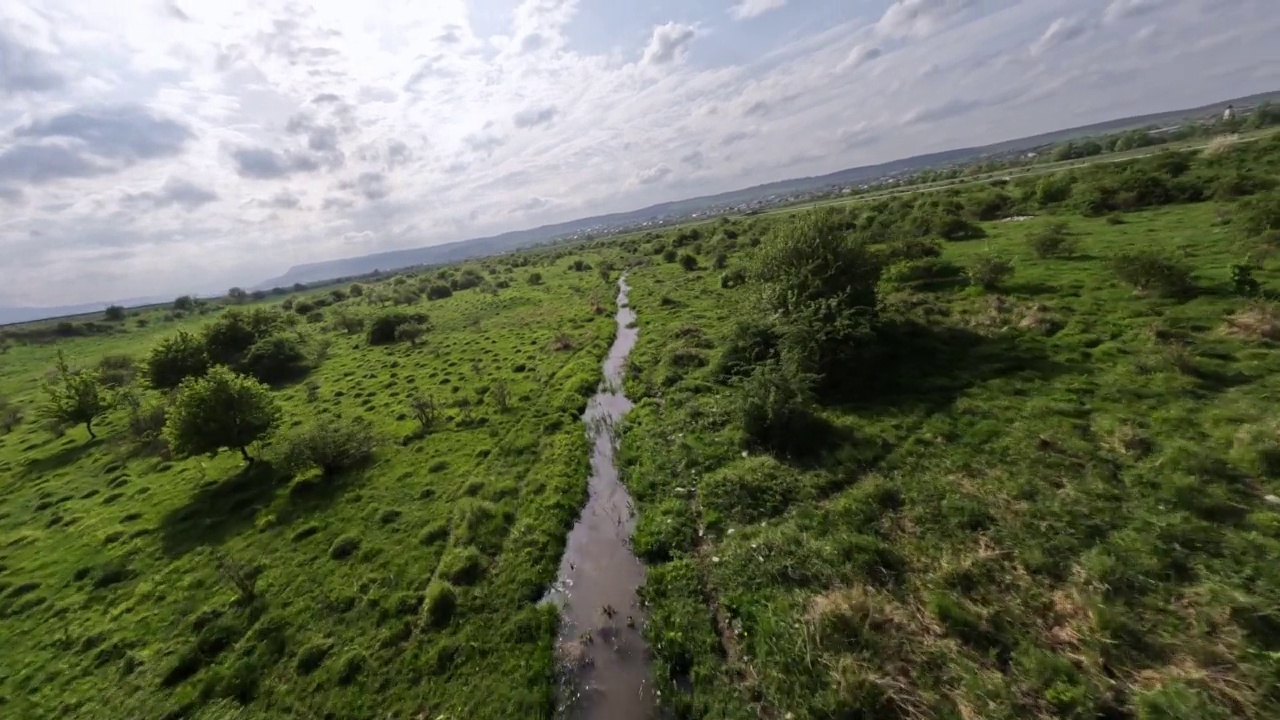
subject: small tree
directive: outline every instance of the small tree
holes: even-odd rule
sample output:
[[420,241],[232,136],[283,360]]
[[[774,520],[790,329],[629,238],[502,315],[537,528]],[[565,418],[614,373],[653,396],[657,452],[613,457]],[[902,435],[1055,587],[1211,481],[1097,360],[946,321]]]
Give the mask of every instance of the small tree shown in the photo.
[[1035,255],[1040,258],[1066,258],[1075,255],[1077,251],[1077,244],[1070,235],[1070,226],[1063,222],[1055,222],[1035,232],[1028,237],[1028,245]]
[[448,298],[453,294],[453,290],[449,285],[442,283],[438,283],[430,286],[426,293],[429,300],[438,300]]
[[328,419],[305,426],[286,435],[281,443],[280,456],[282,466],[295,474],[317,468],[325,477],[332,477],[367,462],[372,456],[379,442],[379,438],[371,423],[362,416],[351,420],[338,420]]
[[698,269],[698,260],[692,253],[683,253],[679,259],[679,263],[684,270],[691,271]]
[[256,380],[236,373],[225,367],[214,367],[204,377],[186,379],[179,387],[167,418],[164,434],[175,454],[185,456],[204,454],[213,455],[225,448],[238,450],[247,462],[253,461],[247,450],[248,446],[266,435],[280,421],[281,409],[267,387]]
[[124,307],[119,305],[111,305],[106,308],[104,312],[104,319],[113,322],[119,322],[126,319],[126,311]]
[[499,378],[493,381],[490,387],[489,394],[500,412],[504,412],[509,408],[510,402],[510,390],[508,385],[505,380]]
[[1010,260],[994,254],[979,256],[967,271],[970,282],[988,291],[996,290],[1006,280],[1013,275],[1015,269],[1013,264]]
[[210,364],[205,349],[204,343],[197,337],[186,331],[179,331],[176,335],[165,339],[152,350],[147,360],[147,375],[152,387],[163,390],[175,388],[186,378],[203,375],[208,369]]
[[242,288],[238,287],[233,287],[228,291],[227,296],[233,303],[240,304],[248,300],[250,294]]
[[309,369],[306,347],[300,339],[285,335],[273,335],[260,340],[250,347],[240,365],[240,369],[263,382],[272,384],[284,382],[297,378],[305,374]]
[[410,400],[410,408],[424,433],[431,430],[439,421],[441,416],[441,409],[435,398],[429,395],[419,395]]
[[542,274],[539,272],[532,272],[528,277],[528,284],[535,286],[540,285],[544,282]]
[[188,312],[195,309],[196,305],[195,299],[189,295],[177,297],[173,303],[173,308],[175,311]]
[[47,380],[44,388],[47,398],[44,414],[48,420],[65,425],[74,424],[83,424],[92,440],[97,437],[92,427],[93,421],[109,409],[109,403],[102,390],[100,379],[97,373],[85,370],[70,369],[63,354],[59,350],[56,370],[52,377]]

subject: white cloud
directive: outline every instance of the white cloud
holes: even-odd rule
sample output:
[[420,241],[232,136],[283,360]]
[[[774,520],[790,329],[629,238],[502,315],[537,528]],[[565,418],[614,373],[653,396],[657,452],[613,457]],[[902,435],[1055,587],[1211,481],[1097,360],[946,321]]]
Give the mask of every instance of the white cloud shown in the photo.
[[742,0],[728,10],[730,15],[736,19],[741,20],[751,19],[780,8],[786,5],[787,0]]
[[1103,17],[1105,22],[1112,23],[1149,14],[1160,9],[1163,4],[1158,0],[1113,0],[1104,11]]
[[690,45],[697,35],[697,30],[693,26],[670,22],[654,28],[650,41],[643,54],[643,63],[650,65],[660,65],[667,64],[681,60],[687,53]]
[[1078,18],[1058,18],[1052,22],[1042,35],[1031,45],[1030,50],[1033,55],[1040,55],[1056,47],[1080,38],[1095,28],[1092,25]]
[[[683,4],[657,28],[609,4],[560,0],[502,0],[485,6],[509,10],[480,23],[471,1],[255,0],[130,0],[109,4],[64,0],[1,0],[0,53],[11,62],[0,69],[0,271],[0,305],[69,303],[252,285],[297,263],[445,242],[1011,137],[1125,115],[1197,105],[1280,87],[1280,66],[1267,62],[1280,28],[1272,0],[1166,0],[1155,33],[1135,44],[1137,27],[1105,22],[1112,0],[901,0],[876,19],[831,13],[831,3],[791,3],[762,23],[736,22],[719,9],[702,18]],[[1132,0],[1113,13],[1136,13]],[[1070,40],[1072,53],[1049,50]],[[1032,44],[1043,53],[1027,63]]]

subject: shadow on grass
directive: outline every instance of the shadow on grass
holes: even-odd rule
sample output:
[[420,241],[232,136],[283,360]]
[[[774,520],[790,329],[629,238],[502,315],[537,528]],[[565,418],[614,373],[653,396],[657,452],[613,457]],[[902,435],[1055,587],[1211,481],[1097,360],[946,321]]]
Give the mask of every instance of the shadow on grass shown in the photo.
[[31,460],[25,464],[25,472],[29,475],[36,476],[53,472],[73,464],[104,443],[100,437],[62,448],[50,456]]
[[837,399],[836,405],[876,409],[910,406],[924,406],[935,411],[946,408],[967,389],[989,380],[1016,375],[1047,379],[1074,372],[1072,367],[1050,358],[1040,339],[1029,335],[1009,334],[990,337],[966,328],[899,319],[886,322],[879,331],[880,348],[877,366],[880,371],[851,384],[848,393]]
[[1036,297],[1050,295],[1060,295],[1060,289],[1047,283],[1031,282],[1033,283],[1008,283],[1003,286],[1003,291],[1011,295],[1027,297]]
[[245,467],[227,480],[199,489],[185,505],[172,511],[162,519],[160,525],[162,550],[170,557],[180,556],[200,546],[219,544],[252,524],[259,510],[270,503],[285,479],[269,462],[259,461]]

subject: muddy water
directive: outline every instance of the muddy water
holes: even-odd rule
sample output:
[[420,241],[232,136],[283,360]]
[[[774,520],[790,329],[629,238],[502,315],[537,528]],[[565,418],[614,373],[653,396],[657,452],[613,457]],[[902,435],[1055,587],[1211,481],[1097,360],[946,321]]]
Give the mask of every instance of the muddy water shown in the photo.
[[626,359],[638,339],[635,316],[628,303],[626,277],[619,279],[617,336],[604,363],[602,387],[589,402],[583,418],[592,446],[589,499],[568,538],[552,599],[561,605],[563,619],[558,654],[562,666],[561,715],[574,720],[647,720],[653,716],[655,699],[649,668],[648,650],[641,635],[645,620],[637,599],[637,590],[644,580],[644,567],[628,546],[635,519],[629,494],[620,481],[615,461],[617,422],[633,407],[621,388]]

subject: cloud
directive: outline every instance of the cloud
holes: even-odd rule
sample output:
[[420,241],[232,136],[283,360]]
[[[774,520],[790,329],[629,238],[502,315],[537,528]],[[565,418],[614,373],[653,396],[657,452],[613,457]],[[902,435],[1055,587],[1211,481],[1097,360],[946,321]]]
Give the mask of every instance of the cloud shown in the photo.
[[915,108],[903,116],[903,122],[910,125],[950,120],[969,113],[984,105],[980,101],[955,98],[936,105]]
[[24,198],[24,193],[19,189],[10,187],[0,186],[0,199],[11,204],[19,204]]
[[284,153],[261,147],[249,147],[232,150],[231,155],[235,163],[237,174],[242,177],[256,179],[272,179],[281,178],[297,173],[314,172],[320,169],[320,163],[313,157],[298,153]]
[[164,208],[174,206],[190,211],[220,199],[217,193],[180,178],[170,176],[158,190],[125,195],[125,202],[131,204],[144,204],[153,208]]
[[697,35],[697,31],[695,27],[674,22],[669,22],[654,28],[649,42],[642,55],[642,63],[648,65],[665,65],[682,60],[688,52],[689,47]]
[[92,161],[80,153],[60,144],[18,144],[0,153],[0,180],[25,183],[40,184],[68,178],[87,178],[108,173],[111,168]]
[[464,140],[468,147],[475,152],[489,156],[495,151],[503,146],[506,142],[505,138],[486,133],[469,134]]
[[640,172],[635,177],[636,182],[642,185],[651,185],[660,182],[670,176],[674,171],[668,165],[661,164]]
[[322,93],[313,97],[310,101],[314,104],[318,104],[342,102],[342,98],[338,95],[333,93]]
[[1112,23],[1149,14],[1157,10],[1162,6],[1160,0],[1113,0],[1105,10],[1103,16],[1104,22]]
[[707,160],[703,152],[695,150],[682,156],[680,159],[681,162],[695,169],[701,169]]
[[513,121],[516,127],[521,128],[529,128],[547,124],[553,121],[559,110],[554,106],[546,106],[538,108],[530,108],[519,112],[513,117]]
[[357,190],[368,200],[378,200],[386,197],[390,191],[387,185],[386,178],[384,174],[376,172],[366,172],[359,175],[355,185]]
[[63,113],[44,120],[38,120],[14,132],[19,138],[68,140],[74,142],[87,153],[105,158],[130,162],[174,156],[182,152],[187,142],[194,137],[192,131],[181,123],[163,117],[137,104],[85,108]]
[[15,38],[11,37],[0,27],[0,90],[9,93],[32,92],[48,92],[62,87],[65,79],[52,69],[49,59],[45,54],[19,43]]
[[976,0],[895,0],[875,26],[876,31],[885,36],[898,37],[920,37],[933,34],[944,28],[952,20],[972,9],[978,4]]
[[862,66],[878,58],[883,54],[881,49],[877,47],[861,44],[854,47],[839,68],[843,70],[851,70]]
[[286,190],[281,190],[264,203],[267,206],[279,209],[295,209],[301,204],[301,199],[297,196]]
[[1034,55],[1040,55],[1054,48],[1082,37],[1093,30],[1094,26],[1078,18],[1059,18],[1054,20],[1036,42],[1031,45],[1030,52]]
[[729,11],[730,15],[738,20],[744,20],[756,17],[780,8],[786,5],[787,0],[742,0],[737,4],[731,7]]

